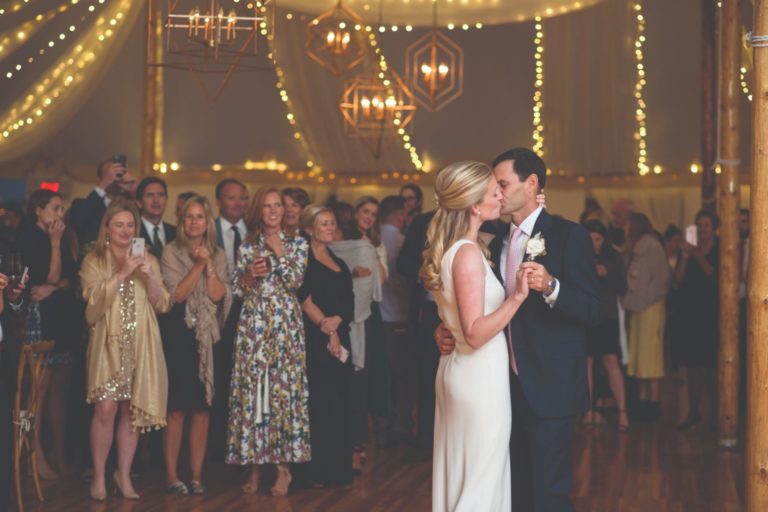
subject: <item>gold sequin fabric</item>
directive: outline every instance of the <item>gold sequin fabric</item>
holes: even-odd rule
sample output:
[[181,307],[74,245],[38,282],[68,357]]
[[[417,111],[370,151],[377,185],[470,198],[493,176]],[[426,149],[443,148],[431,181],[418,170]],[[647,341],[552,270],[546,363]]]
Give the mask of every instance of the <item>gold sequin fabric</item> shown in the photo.
[[135,347],[136,343],[136,316],[135,293],[135,284],[132,278],[119,285],[121,334],[118,340],[120,352],[120,371],[104,385],[100,389],[97,397],[92,398],[92,402],[107,400],[122,401],[131,399],[132,395],[133,379],[135,371],[136,361]]

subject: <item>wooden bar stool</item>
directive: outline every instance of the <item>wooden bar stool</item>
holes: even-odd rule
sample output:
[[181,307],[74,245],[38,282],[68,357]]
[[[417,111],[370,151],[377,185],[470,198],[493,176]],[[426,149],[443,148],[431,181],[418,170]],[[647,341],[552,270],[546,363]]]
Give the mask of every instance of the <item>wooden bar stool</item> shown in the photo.
[[35,419],[38,412],[38,401],[39,385],[46,370],[47,363],[55,346],[55,341],[47,341],[23,346],[19,358],[14,410],[14,466],[16,493],[19,512],[24,512],[23,500],[21,486],[21,463],[22,451],[26,449],[29,459],[38,500],[42,502],[44,498],[39,480],[34,439]]

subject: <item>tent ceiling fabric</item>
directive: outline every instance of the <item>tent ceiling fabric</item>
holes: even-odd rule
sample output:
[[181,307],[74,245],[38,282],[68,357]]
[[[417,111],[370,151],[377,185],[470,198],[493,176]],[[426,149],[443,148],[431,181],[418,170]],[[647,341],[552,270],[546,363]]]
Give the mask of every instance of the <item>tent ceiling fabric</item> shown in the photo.
[[[537,16],[548,17],[569,13],[603,2],[602,0],[439,0],[437,3],[439,24],[499,24],[531,20]],[[433,22],[433,0],[344,0],[342,4],[356,11],[367,23],[378,23],[380,19],[387,25],[431,26]],[[316,15],[329,9],[337,4],[337,0],[279,0],[278,5],[283,9],[296,10]]]

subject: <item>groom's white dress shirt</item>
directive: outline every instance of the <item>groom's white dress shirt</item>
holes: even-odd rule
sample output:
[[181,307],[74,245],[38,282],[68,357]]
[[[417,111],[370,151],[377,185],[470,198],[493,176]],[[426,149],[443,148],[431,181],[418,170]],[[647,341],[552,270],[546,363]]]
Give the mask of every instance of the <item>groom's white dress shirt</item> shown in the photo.
[[[544,208],[539,207],[531,213],[519,226],[522,232],[517,241],[520,245],[518,254],[522,255],[523,261],[525,258],[525,247],[530,237],[534,235],[533,230],[537,220]],[[509,253],[509,245],[512,233],[518,227],[511,222],[509,234],[504,239],[500,256],[500,273],[502,280],[506,279],[507,258]],[[559,280],[556,280],[553,292],[548,296],[544,297],[547,304],[553,307],[558,297],[560,286]]]

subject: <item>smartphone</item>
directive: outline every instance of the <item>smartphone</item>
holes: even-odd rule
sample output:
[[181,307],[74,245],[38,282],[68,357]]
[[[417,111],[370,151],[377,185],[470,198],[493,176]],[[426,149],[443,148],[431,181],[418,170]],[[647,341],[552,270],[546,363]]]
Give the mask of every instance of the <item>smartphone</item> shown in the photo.
[[132,256],[143,256],[145,251],[145,242],[144,238],[132,238],[131,251]]
[[112,161],[115,163],[123,165],[124,167],[127,166],[127,158],[125,155],[117,154],[112,156]]
[[688,225],[685,230],[685,241],[689,244],[693,246],[697,246],[697,229],[696,225]]

